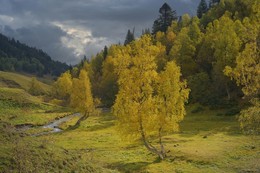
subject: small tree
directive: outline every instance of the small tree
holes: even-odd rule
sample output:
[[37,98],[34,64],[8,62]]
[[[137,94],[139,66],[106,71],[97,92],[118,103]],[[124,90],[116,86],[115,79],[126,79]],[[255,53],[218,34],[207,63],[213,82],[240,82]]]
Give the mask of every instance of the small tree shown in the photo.
[[252,98],[251,99],[252,106],[242,111],[239,118],[240,126],[245,133],[250,134],[260,134],[260,103],[259,99],[260,89],[260,50],[258,45],[255,39],[255,42],[246,44],[244,51],[237,56],[236,61],[236,67],[232,68],[228,66],[225,68],[224,73],[231,78],[236,80],[237,84],[242,86],[242,90],[246,97]]
[[129,30],[128,30],[124,44],[125,45],[129,44],[130,43],[135,40],[134,33],[135,32],[133,28],[133,32],[132,32]]
[[54,84],[53,86],[53,90],[54,94],[57,98],[67,100],[68,102],[68,98],[69,99],[72,88],[72,77],[70,73],[71,72],[66,72],[62,74]]
[[82,69],[80,72],[79,77],[80,78],[74,78],[73,80],[72,91],[70,97],[70,105],[74,108],[79,112],[83,114],[83,115],[78,121],[75,126],[76,127],[80,125],[80,122],[86,119],[92,114],[95,112],[95,108],[93,99],[91,91],[91,86],[90,81],[88,75],[86,71]]
[[45,93],[44,89],[42,88],[39,81],[34,77],[33,77],[31,81],[31,82],[30,86],[31,85],[29,89],[29,93],[36,96],[41,95]]

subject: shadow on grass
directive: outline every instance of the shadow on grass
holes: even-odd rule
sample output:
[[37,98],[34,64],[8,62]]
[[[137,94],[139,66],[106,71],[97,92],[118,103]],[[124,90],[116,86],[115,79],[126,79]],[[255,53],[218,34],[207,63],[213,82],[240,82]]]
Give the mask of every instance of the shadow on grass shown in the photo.
[[228,135],[234,136],[241,134],[241,133],[238,122],[234,120],[233,121],[227,120],[221,120],[215,121],[207,120],[205,121],[195,121],[193,122],[189,121],[185,121],[180,124],[180,135],[186,137],[192,137],[199,134],[212,134],[219,133],[224,133]]
[[145,162],[138,162],[128,163],[119,162],[112,164],[108,166],[108,168],[120,171],[120,172],[127,173],[139,172],[140,171],[144,168],[150,164],[151,164],[153,163]]
[[113,121],[109,122],[107,122],[92,126],[87,128],[87,131],[96,131],[105,129],[111,127],[115,125]]

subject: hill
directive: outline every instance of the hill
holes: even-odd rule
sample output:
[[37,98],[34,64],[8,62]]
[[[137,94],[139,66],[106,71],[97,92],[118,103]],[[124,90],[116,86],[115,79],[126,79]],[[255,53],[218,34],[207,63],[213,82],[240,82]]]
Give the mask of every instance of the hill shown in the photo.
[[50,56],[44,52],[42,50],[30,47],[25,44],[21,43],[17,40],[13,39],[11,39],[0,33],[0,70],[5,71],[11,71],[24,72],[32,74],[36,74],[40,76],[47,74],[57,76],[68,69],[70,67],[65,63],[60,63],[62,62],[52,60]]
[[[11,72],[6,72],[0,71],[0,87],[17,88],[22,89],[27,91],[29,90],[32,79],[32,76],[27,76]],[[42,89],[43,87],[44,91],[49,92],[51,88],[51,86],[41,82],[39,82]]]

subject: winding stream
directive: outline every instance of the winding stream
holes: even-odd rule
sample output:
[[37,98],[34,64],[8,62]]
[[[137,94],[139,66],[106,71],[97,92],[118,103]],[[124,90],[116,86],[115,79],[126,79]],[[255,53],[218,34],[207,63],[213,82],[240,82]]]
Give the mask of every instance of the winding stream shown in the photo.
[[42,126],[44,128],[52,129],[52,131],[44,132],[47,133],[55,133],[63,131],[63,130],[58,127],[59,125],[65,122],[70,120],[72,118],[77,116],[79,117],[82,115],[79,113],[74,113],[76,114],[69,115],[54,121],[46,125]]
[[[60,125],[65,122],[69,121],[70,119],[74,117],[79,117],[80,119],[81,114],[79,113],[74,113],[76,114],[72,114],[64,117],[57,120],[54,120],[54,121],[50,123],[39,127],[39,128],[50,129],[49,131],[33,134],[30,136],[37,136],[46,135],[46,134],[62,132],[63,130],[59,128],[59,124]],[[23,124],[25,125],[20,125],[16,127],[17,129],[22,130],[26,130],[36,128],[33,125],[29,124]]]

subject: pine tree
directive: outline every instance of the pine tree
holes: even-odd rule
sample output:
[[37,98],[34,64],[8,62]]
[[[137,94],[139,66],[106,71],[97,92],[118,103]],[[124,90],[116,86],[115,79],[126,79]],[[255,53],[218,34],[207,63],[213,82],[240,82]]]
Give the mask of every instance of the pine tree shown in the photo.
[[146,35],[146,34],[150,35],[151,33],[149,28],[144,29],[142,31],[142,35]]
[[164,3],[162,7],[161,7],[159,11],[160,15],[158,19],[155,20],[153,25],[153,29],[152,33],[155,34],[157,34],[155,33],[159,31],[163,32],[166,32],[168,27],[172,24],[173,21],[178,19],[177,15],[175,10],[172,10],[170,6],[166,3]]
[[108,48],[109,47],[105,46],[103,51],[103,55],[104,61],[107,57],[108,53]]
[[200,18],[204,15],[202,14],[205,14],[208,10],[207,4],[205,0],[201,0],[197,9],[197,14],[198,18]]
[[134,34],[135,30],[134,28],[132,33],[130,30],[128,30],[124,44],[125,45],[126,45],[133,41],[134,40],[135,40]]

